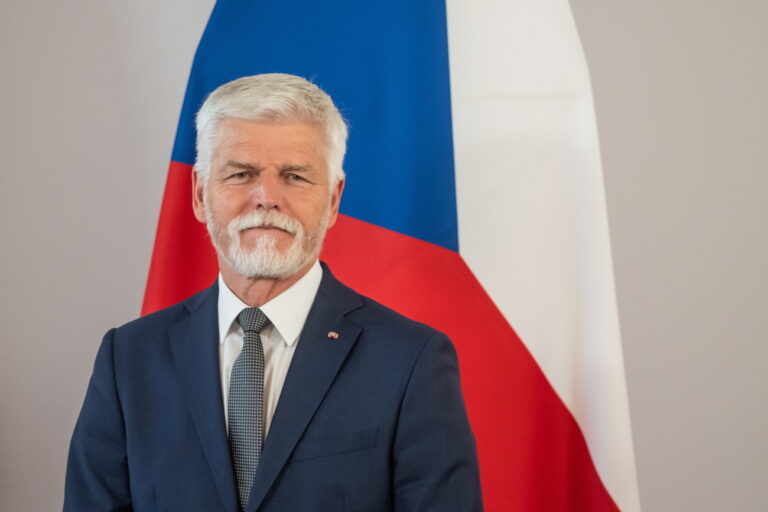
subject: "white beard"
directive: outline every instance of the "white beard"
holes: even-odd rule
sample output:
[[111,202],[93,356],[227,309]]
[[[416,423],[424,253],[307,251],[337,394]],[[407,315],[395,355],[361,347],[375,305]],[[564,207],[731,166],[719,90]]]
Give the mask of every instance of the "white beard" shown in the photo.
[[[217,251],[235,271],[242,275],[253,278],[284,279],[292,276],[304,267],[315,260],[319,255],[330,218],[330,210],[324,215],[316,229],[307,234],[299,222],[287,215],[274,210],[258,210],[236,217],[229,222],[225,229],[215,224],[210,206],[206,204],[206,224],[213,243]],[[258,237],[254,249],[242,248],[240,237],[241,231],[264,225],[276,226],[294,236],[293,240],[289,248],[283,254],[276,246],[276,239],[267,233]]]

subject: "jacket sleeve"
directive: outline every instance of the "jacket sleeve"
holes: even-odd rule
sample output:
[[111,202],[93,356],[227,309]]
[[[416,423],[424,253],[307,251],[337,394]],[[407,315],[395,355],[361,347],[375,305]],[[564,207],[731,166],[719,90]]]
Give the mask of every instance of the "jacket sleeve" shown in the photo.
[[478,465],[474,439],[468,420],[461,391],[457,358],[453,345],[445,335],[437,332],[425,345],[414,366],[401,406],[394,445],[393,483],[394,483],[395,512],[476,512],[483,510]]
[[119,512],[132,510],[127,465],[125,428],[115,379],[113,350],[114,342],[114,328],[105,335],[98,353],[84,402],[71,440],[65,484],[64,512]]

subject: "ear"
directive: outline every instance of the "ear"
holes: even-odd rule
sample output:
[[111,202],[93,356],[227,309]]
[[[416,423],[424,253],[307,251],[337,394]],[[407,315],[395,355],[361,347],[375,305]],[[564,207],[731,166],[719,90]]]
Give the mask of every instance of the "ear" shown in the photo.
[[206,222],[205,207],[203,200],[203,196],[205,183],[204,179],[200,177],[193,167],[191,176],[192,188],[192,205],[195,217],[199,222],[204,223]]
[[343,179],[337,182],[334,186],[331,191],[331,202],[330,206],[331,210],[331,213],[329,221],[328,228],[332,227],[335,223],[339,213],[340,201],[345,184],[345,180]]

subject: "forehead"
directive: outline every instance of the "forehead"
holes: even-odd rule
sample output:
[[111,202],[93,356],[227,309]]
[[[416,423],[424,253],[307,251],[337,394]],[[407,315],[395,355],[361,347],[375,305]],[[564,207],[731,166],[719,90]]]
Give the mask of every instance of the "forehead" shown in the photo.
[[221,120],[217,129],[214,150],[215,157],[227,155],[227,159],[237,155],[250,158],[270,159],[301,158],[308,160],[307,163],[318,164],[313,160],[324,160],[326,149],[322,130],[319,125],[305,122],[274,123],[270,122],[259,122],[233,118]]

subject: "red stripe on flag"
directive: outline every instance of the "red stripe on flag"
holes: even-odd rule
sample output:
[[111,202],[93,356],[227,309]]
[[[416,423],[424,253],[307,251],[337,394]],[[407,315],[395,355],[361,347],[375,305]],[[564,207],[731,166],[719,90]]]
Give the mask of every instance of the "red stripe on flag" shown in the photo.
[[142,309],[142,316],[176,303],[211,285],[218,272],[217,259],[208,237],[205,226],[196,220],[192,211],[191,166],[172,161],[169,167],[145,294]]
[[326,240],[323,257],[339,279],[358,291],[412,318],[432,326],[448,334],[455,344],[460,361],[464,394],[477,442],[486,510],[493,512],[520,511],[619,511],[598,476],[581,430],[564,404],[556,394],[532,356],[474,276],[459,254],[441,247],[345,216],[341,216]]

